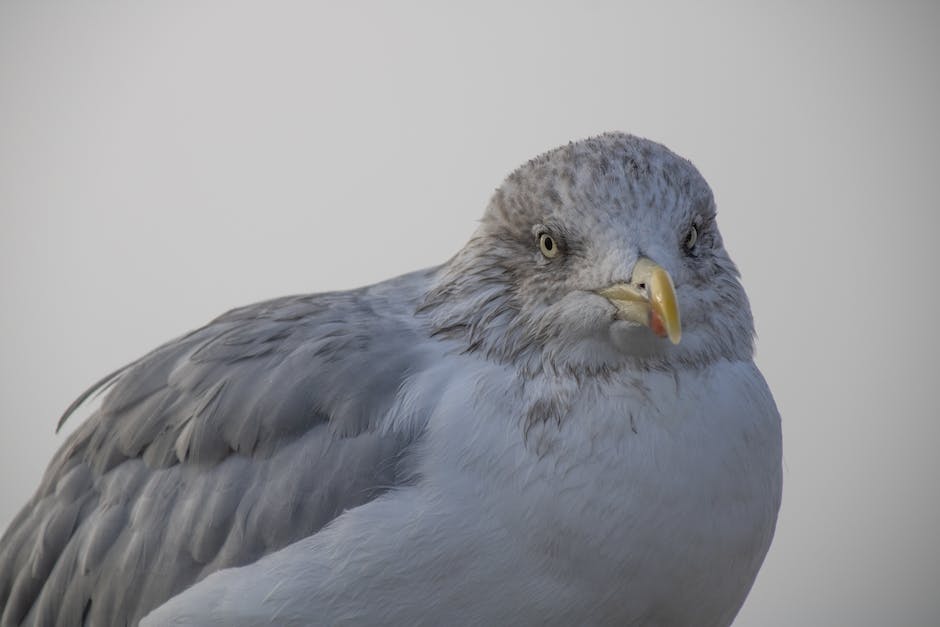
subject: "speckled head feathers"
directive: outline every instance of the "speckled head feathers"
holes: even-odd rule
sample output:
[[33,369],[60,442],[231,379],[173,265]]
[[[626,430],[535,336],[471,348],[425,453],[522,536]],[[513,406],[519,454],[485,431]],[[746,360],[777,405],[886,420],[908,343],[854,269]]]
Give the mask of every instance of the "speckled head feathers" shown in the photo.
[[572,214],[576,217],[622,223],[637,219],[637,209],[651,207],[664,211],[683,205],[705,214],[714,213],[712,194],[707,184],[692,164],[659,144],[623,133],[609,133],[556,148],[530,160],[510,174],[495,194],[486,213],[486,220],[499,220],[508,225],[557,214]]
[[[515,170],[495,192],[477,232],[464,249],[444,267],[427,300],[438,333],[462,338],[471,350],[483,350],[495,359],[513,359],[525,354],[542,366],[602,370],[631,364],[646,367],[694,366],[720,358],[750,358],[753,334],[750,309],[735,268],[724,249],[715,220],[716,209],[711,190],[695,167],[660,144],[622,133],[609,133],[547,151]],[[613,319],[610,304],[596,294],[601,287],[627,280],[638,258],[651,258],[673,276],[687,333],[680,346],[673,347]],[[539,235],[548,233],[560,253],[549,259],[539,251]],[[697,238],[693,249],[684,246],[693,228]]]

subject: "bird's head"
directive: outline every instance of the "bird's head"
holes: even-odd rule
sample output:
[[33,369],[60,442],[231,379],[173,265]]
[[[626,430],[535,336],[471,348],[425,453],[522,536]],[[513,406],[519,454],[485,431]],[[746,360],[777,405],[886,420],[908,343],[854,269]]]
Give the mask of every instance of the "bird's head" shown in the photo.
[[582,371],[614,368],[630,363],[651,367],[703,364],[720,358],[745,359],[752,355],[753,327],[749,305],[735,267],[724,248],[715,219],[715,206],[711,190],[693,165],[659,144],[625,134],[611,133],[554,149],[515,170],[495,193],[476,233],[467,246],[443,267],[425,301],[436,333],[467,341],[468,349],[482,351],[494,359],[513,359],[524,356],[540,367],[572,367]]

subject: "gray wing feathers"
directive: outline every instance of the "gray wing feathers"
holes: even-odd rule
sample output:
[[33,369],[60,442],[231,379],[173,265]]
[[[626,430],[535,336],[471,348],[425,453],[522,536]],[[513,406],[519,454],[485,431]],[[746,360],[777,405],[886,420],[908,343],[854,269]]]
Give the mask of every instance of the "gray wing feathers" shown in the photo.
[[402,456],[412,436],[375,428],[394,408],[401,385],[431,362],[414,310],[430,274],[424,271],[358,291],[281,299],[232,311],[206,326],[164,346],[99,383],[111,386],[97,411],[71,435],[50,465],[35,496],[8,528],[0,542],[0,624],[74,625],[134,624],[151,609],[216,569],[245,564],[319,530],[344,510],[368,501],[403,480]]

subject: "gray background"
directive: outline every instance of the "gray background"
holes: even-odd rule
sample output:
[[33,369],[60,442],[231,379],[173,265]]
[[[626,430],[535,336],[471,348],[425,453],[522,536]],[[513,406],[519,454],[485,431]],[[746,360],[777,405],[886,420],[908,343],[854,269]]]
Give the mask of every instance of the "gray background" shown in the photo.
[[0,11],[0,529],[32,492],[63,436],[52,434],[60,410],[96,378],[231,307],[276,295],[352,287],[443,261],[464,244],[494,187],[519,163],[560,143],[616,128],[659,140],[695,162],[716,191],[725,241],[742,270],[759,330],[758,357],[784,416],[785,492],[777,538],[737,625],[935,625],[940,623],[940,503],[936,377],[936,257],[940,127],[940,13],[937,3],[829,3],[826,7],[615,3],[443,6],[439,4],[145,3],[68,5],[4,2]]

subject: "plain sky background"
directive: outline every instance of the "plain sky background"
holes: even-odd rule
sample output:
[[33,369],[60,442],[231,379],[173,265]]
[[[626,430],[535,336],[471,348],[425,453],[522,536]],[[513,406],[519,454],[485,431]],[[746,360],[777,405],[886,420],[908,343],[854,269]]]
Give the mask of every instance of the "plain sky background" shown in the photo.
[[727,3],[467,3],[219,3],[2,3],[0,17],[0,530],[29,497],[65,435],[52,433],[57,418],[70,401],[101,376],[232,307],[279,295],[354,287],[443,261],[464,245],[495,186],[518,164],[555,145],[608,130],[624,130],[660,141],[695,162],[716,192],[721,229],[750,295],[759,335],[758,361],[773,389],[784,420],[785,492],[776,539],[736,626],[924,626],[940,624],[940,466],[936,360],[938,200],[940,189],[940,4],[932,2]]

